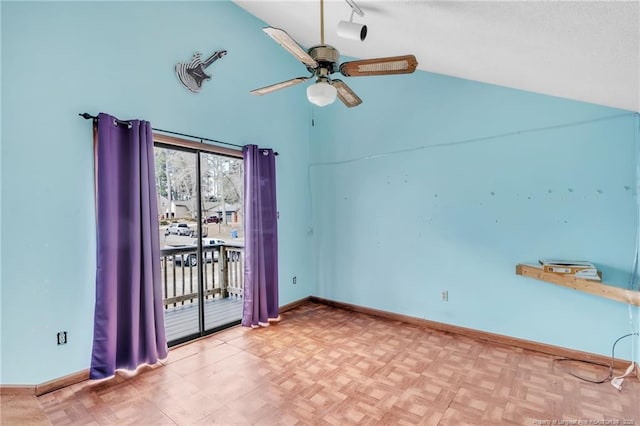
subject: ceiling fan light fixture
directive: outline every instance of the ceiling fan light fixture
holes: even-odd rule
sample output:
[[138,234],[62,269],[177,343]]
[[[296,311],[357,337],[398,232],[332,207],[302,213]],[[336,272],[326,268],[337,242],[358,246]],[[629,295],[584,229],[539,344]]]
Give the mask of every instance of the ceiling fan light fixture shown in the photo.
[[[307,99],[313,104],[321,107],[334,103],[338,98],[348,109],[359,105],[363,102],[354,91],[345,83],[337,79],[332,79],[331,75],[339,71],[344,77],[401,74],[409,74],[415,71],[418,63],[414,55],[409,55],[362,60],[339,63],[340,54],[337,49],[325,43],[324,34],[324,0],[320,0],[320,44],[313,46],[306,51],[291,37],[284,30],[272,27],[266,27],[262,30],[292,55],[302,62],[311,74],[309,77],[300,77],[252,90],[252,95],[263,95],[301,83],[312,78],[316,79],[315,83],[307,87]],[[355,25],[356,30],[357,38],[363,41],[366,34],[366,26],[352,23],[354,13],[364,17],[364,12],[351,0],[345,0],[353,10],[349,24]]]
[[310,102],[315,105],[322,107],[331,104],[336,100],[337,96],[337,92],[336,88],[329,84],[327,80],[319,78],[315,84],[310,85],[307,89],[307,97]]

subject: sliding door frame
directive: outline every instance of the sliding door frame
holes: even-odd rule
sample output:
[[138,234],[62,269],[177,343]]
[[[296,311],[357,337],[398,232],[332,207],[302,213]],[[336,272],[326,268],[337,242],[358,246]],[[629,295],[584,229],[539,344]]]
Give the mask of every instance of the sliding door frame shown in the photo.
[[166,148],[174,148],[178,147],[183,148],[187,148],[191,150],[214,154],[229,157],[243,159],[242,149],[233,149],[210,144],[202,142],[198,142],[157,133],[153,133],[154,144]]
[[[201,153],[212,154],[232,158],[243,159],[243,154],[241,150],[223,147],[202,142],[198,142],[153,132],[154,147],[193,153],[196,155],[196,182],[197,212],[198,218],[196,231],[197,235],[202,236],[202,229],[201,158]],[[205,326],[204,283],[204,262],[199,261],[197,269],[198,279],[198,312],[199,332],[178,338],[170,342],[168,346],[174,346],[209,335],[228,327],[239,324],[241,321],[239,320],[207,330]],[[197,249],[199,258],[202,259],[202,238],[197,238]]]

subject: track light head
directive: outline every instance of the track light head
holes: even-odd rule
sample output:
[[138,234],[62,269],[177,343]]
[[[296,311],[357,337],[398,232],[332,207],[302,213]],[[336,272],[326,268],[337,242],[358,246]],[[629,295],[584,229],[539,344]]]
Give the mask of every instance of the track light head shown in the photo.
[[365,40],[367,33],[367,26],[365,25],[352,22],[348,21],[339,21],[338,25],[337,34],[340,37],[348,39],[363,41]]
[[364,17],[364,12],[357,6],[353,0],[345,0],[351,9],[351,15],[349,21],[339,21],[338,25],[337,34],[340,37],[348,39],[364,41],[367,34],[367,26],[363,24],[354,23],[353,18],[354,14],[358,14],[360,17]]

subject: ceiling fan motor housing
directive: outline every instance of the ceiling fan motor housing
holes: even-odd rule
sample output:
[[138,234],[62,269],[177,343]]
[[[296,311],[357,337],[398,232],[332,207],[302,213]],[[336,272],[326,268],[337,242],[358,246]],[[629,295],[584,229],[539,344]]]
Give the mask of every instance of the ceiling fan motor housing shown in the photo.
[[337,65],[340,57],[338,50],[331,46],[327,45],[312,46],[308,51],[309,55],[320,65],[316,68],[307,67],[308,70],[318,76],[326,76],[335,72],[338,70]]

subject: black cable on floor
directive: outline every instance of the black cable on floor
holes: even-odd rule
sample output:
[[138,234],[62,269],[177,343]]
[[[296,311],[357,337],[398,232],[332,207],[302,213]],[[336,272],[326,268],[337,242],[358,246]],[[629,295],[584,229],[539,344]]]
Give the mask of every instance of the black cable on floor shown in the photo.
[[[601,363],[590,361],[581,360],[569,358],[559,358],[552,360],[555,362],[563,362],[570,361],[583,363],[600,366],[607,367],[609,368],[609,373],[604,379],[600,380],[594,380],[580,376],[569,371],[565,370],[561,368],[562,371],[572,376],[584,381],[597,384],[604,383],[608,381],[613,378],[615,351],[616,344],[621,340],[628,337],[635,335],[639,335],[639,333],[630,333],[620,337],[614,342],[612,346],[612,350],[611,361],[609,365]],[[635,363],[635,360],[631,361]]]

